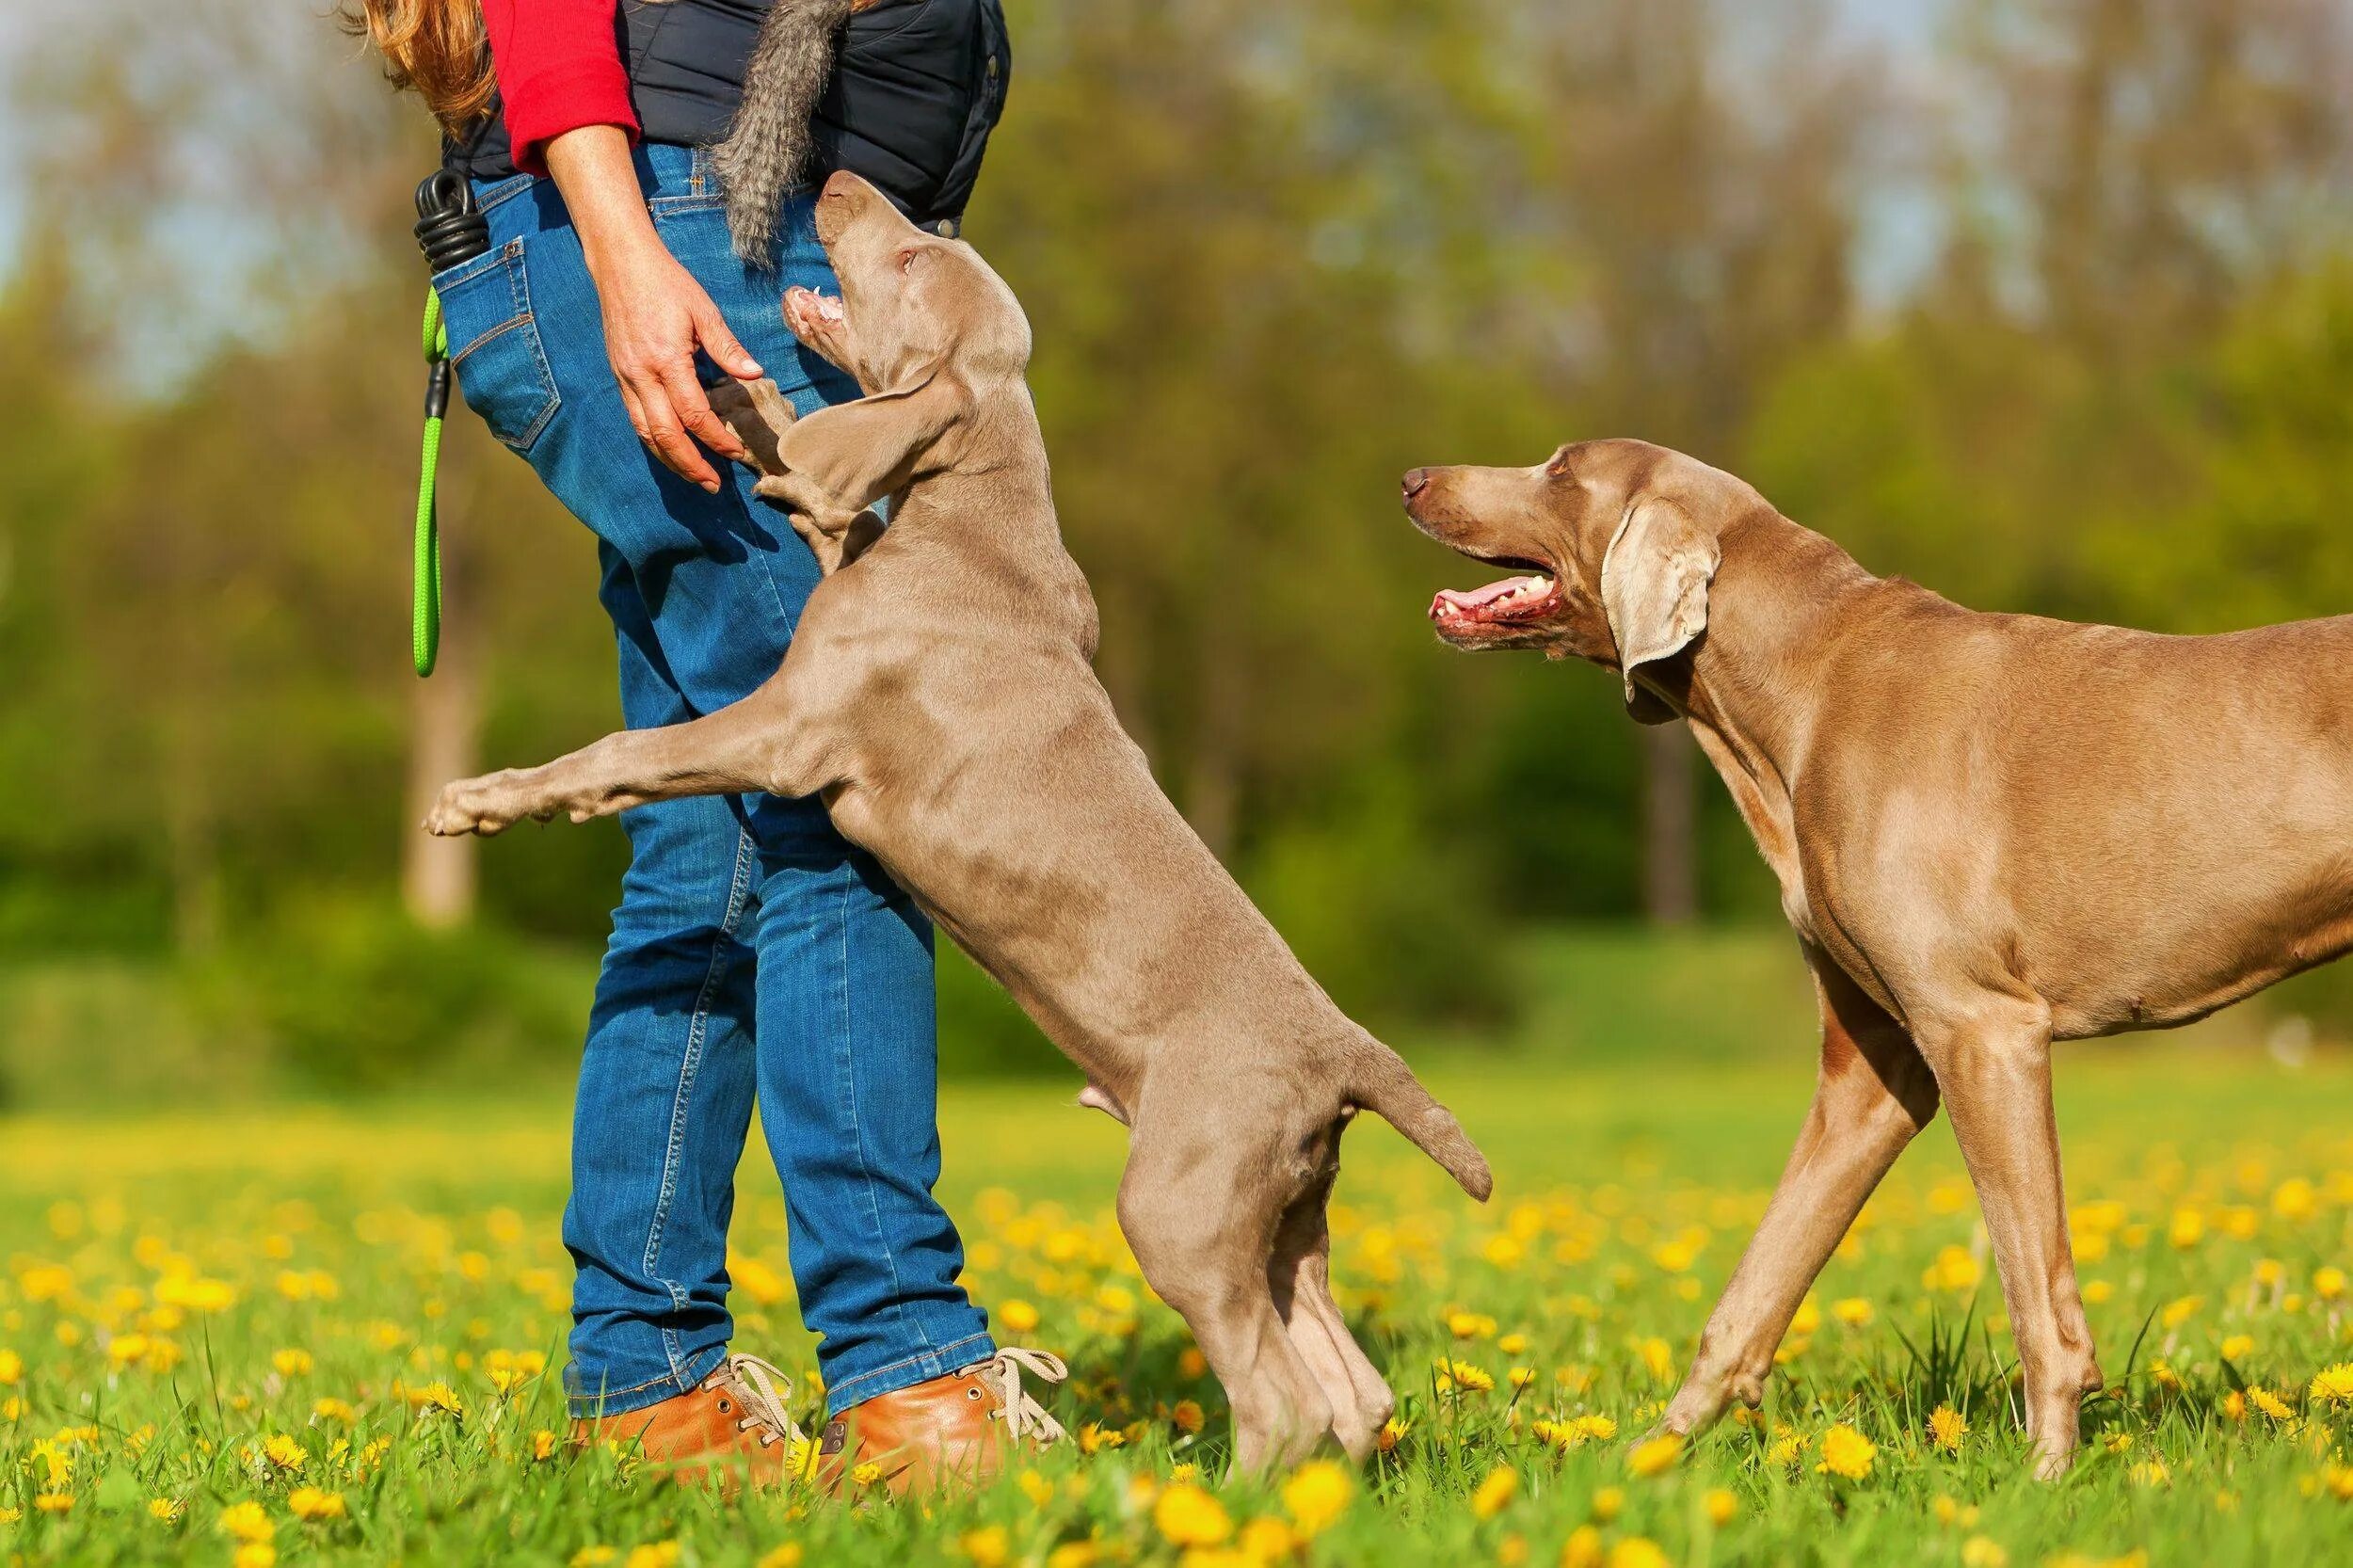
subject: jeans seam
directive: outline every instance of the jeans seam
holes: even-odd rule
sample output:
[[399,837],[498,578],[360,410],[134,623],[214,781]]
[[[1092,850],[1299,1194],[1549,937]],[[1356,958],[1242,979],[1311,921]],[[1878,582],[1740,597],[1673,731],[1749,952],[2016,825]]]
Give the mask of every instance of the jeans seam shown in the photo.
[[[712,946],[712,955],[690,1021],[686,1049],[682,1056],[664,1158],[661,1189],[649,1229],[642,1265],[648,1276],[667,1289],[674,1311],[685,1308],[688,1296],[677,1282],[659,1274],[659,1256],[679,1177],[691,1097],[707,1032],[710,1011],[731,961],[729,952],[750,886],[747,865],[748,834],[740,829],[728,901]],[[684,1378],[678,1330],[665,1326],[661,1333],[673,1379]]]
[[846,1389],[854,1390],[872,1381],[887,1378],[910,1368],[936,1366],[939,1369],[935,1375],[945,1375],[971,1363],[960,1360],[953,1354],[968,1345],[995,1344],[992,1335],[984,1329],[939,1346],[854,1375],[827,1388],[828,1401]]
[[[628,1398],[650,1389],[665,1387],[683,1393],[699,1384],[709,1373],[696,1377],[682,1369],[661,1375],[623,1388],[602,1387],[593,1396],[567,1392],[568,1412],[579,1417],[584,1410],[598,1416],[632,1414],[628,1411],[608,1411],[611,1400]],[[725,1355],[724,1346],[709,1352],[714,1369]]]
[[[855,1072],[851,1061],[854,1024],[850,997],[850,904],[858,882],[855,867],[844,866],[840,904],[839,984],[841,1025],[837,1035],[837,1060],[842,1074],[846,1112],[854,1133],[861,1187],[878,1250],[891,1279],[893,1318],[904,1323],[910,1316],[896,1255],[883,1223],[875,1192],[875,1174],[867,1143],[865,1127],[859,1113]],[[918,1340],[927,1352],[935,1350],[926,1326],[918,1316],[913,1323]]]

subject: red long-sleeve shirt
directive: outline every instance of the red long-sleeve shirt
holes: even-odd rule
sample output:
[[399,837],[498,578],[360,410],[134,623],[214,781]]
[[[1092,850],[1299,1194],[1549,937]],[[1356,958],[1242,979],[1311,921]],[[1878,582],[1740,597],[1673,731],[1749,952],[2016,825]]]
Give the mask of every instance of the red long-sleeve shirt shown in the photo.
[[623,127],[634,142],[641,130],[616,42],[615,0],[483,0],[483,12],[516,168],[543,175],[545,144],[564,133],[585,125],[609,124]]

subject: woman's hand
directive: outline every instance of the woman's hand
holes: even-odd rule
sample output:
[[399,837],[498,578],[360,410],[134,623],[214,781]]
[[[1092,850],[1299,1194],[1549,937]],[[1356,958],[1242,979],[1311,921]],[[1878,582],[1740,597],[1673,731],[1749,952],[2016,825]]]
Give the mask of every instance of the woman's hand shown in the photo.
[[665,249],[650,220],[631,159],[627,134],[616,126],[585,126],[557,136],[546,145],[546,165],[565,199],[600,297],[608,354],[630,418],[638,435],[666,466],[709,492],[717,493],[722,480],[696,441],[726,460],[745,460],[749,453],[712,412],[695,371],[697,347],[724,371],[741,380],[758,380],[763,371],[730,331],[704,288]]

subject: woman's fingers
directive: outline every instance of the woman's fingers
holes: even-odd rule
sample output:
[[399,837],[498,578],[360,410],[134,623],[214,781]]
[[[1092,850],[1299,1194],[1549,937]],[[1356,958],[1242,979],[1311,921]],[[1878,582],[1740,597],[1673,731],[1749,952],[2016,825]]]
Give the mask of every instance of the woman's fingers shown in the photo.
[[657,457],[677,473],[709,492],[715,493],[720,486],[719,476],[690,438],[663,381],[648,375],[635,379],[634,389],[644,418],[639,433]]
[[696,377],[691,359],[673,365],[664,381],[670,404],[684,430],[720,457],[736,461],[748,461],[749,454],[736,435],[711,409],[708,397]]
[[696,330],[703,350],[721,370],[739,380],[756,380],[763,375],[761,366],[740,343],[706,294],[693,308]]

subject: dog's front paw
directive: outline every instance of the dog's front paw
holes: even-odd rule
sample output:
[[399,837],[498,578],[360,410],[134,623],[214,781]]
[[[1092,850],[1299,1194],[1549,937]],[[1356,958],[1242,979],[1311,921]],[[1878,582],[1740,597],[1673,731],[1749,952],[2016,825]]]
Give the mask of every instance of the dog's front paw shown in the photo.
[[777,452],[779,439],[797,418],[796,410],[771,377],[750,383],[728,381],[706,390],[712,409],[748,449],[751,466],[763,474],[772,475],[781,472],[783,465]]
[[517,806],[512,791],[502,784],[503,776],[496,775],[454,782],[444,788],[422,824],[427,833],[441,837],[456,837],[471,834],[488,838],[498,835],[524,814]]

